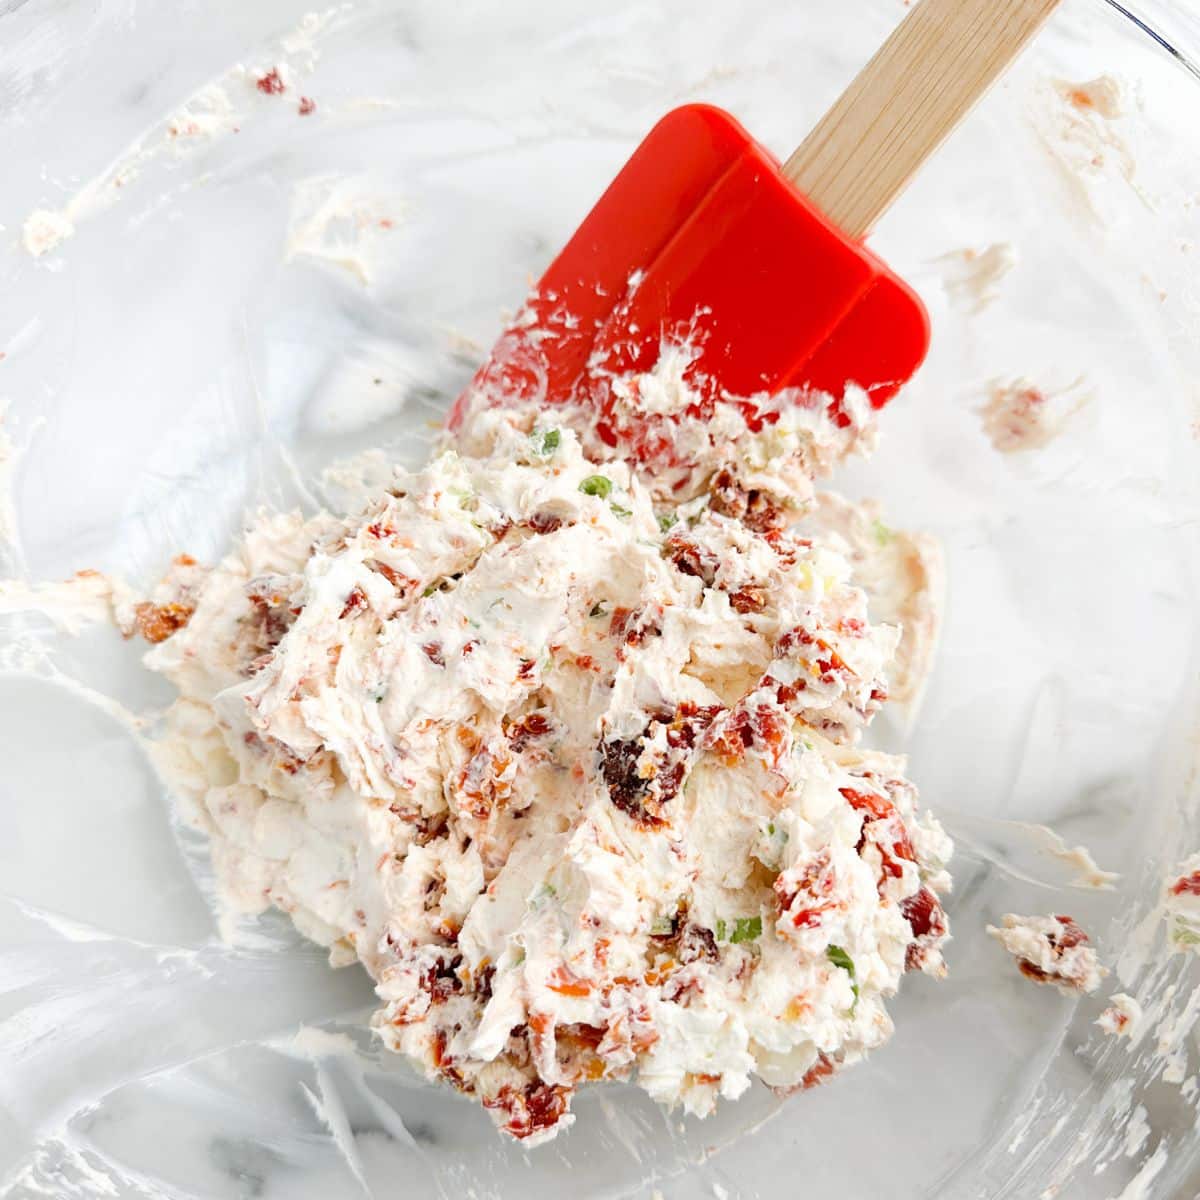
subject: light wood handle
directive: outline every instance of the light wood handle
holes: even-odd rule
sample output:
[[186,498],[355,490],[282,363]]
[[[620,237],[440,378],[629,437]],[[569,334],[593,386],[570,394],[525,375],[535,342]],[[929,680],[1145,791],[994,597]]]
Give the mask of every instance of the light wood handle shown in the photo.
[[927,159],[1045,22],[1060,0],[923,0],[913,9],[785,164],[782,170],[828,218],[854,239],[865,236]]

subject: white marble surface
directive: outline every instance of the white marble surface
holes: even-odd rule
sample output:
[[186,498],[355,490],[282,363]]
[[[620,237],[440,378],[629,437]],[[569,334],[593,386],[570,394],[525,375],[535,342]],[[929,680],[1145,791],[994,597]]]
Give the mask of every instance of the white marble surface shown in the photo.
[[[116,636],[100,629],[72,642],[25,618],[0,626],[4,761],[0,784],[0,1196],[237,1197],[641,1195],[898,1197],[1118,1196],[1163,1143],[1168,1160],[1139,1196],[1187,1195],[1195,1156],[1193,1091],[1160,1083],[1162,1011],[1133,1048],[1091,1029],[1103,997],[1077,1005],[1021,979],[982,930],[1003,911],[1071,911],[1114,963],[1170,864],[1195,849],[1199,421],[1194,270],[1200,138],[1192,121],[1200,86],[1100,0],[1069,0],[1041,43],[979,111],[881,228],[875,245],[924,294],[936,324],[930,363],[885,416],[881,452],[838,482],[945,539],[952,590],[943,650],[919,723],[884,735],[911,751],[913,776],[959,840],[949,981],[911,980],[895,1004],[895,1042],[826,1089],[782,1102],[760,1091],[705,1124],[664,1116],[627,1090],[586,1094],[575,1131],[530,1156],[496,1141],[483,1114],[379,1060],[358,1025],[371,993],[356,970],[333,974],[277,920],[260,924],[254,947],[232,950],[216,943],[202,849],[180,834],[129,724],[85,689],[149,715],[168,698]],[[88,565],[148,582],[177,550],[213,558],[251,503],[311,503],[322,466],[368,445],[410,461],[512,307],[652,120],[676,103],[703,98],[730,108],[773,149],[785,153],[905,9],[900,0],[779,4],[395,2],[341,5],[312,38],[295,37],[304,3],[0,2],[0,397],[19,456],[12,482],[21,546],[8,552],[5,573],[52,579]],[[1023,458],[997,455],[977,414],[991,379],[1022,376],[1052,388],[1082,377],[1091,400],[1051,446]],[[1017,262],[978,314],[948,283],[947,253],[1011,241]],[[1114,892],[1084,893],[1015,821],[1047,822],[1123,876]],[[1051,83],[1107,73],[1126,81],[1127,115],[1078,126]],[[1174,979],[1179,1009],[1194,983],[1191,964],[1137,944],[1126,952],[1127,990],[1152,1000]],[[37,259],[21,243],[26,218],[38,208],[69,214],[75,234]],[[291,67],[284,96],[263,96],[252,80],[278,61]],[[301,1026],[350,1035],[315,1060]],[[1125,1126],[1143,1103],[1150,1135],[1126,1156]]]

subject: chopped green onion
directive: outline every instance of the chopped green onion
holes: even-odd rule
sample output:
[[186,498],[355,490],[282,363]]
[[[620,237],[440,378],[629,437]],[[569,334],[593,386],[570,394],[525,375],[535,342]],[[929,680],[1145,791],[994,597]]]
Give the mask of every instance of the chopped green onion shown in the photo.
[[761,937],[763,928],[761,915],[752,917],[736,918],[733,932],[730,938],[731,943],[736,944],[753,941]]
[[621,506],[614,502],[610,502],[610,507],[614,514],[621,518],[626,519],[632,516],[632,511]]
[[579,490],[585,494],[603,499],[607,499],[613,489],[612,481],[607,477],[600,475],[593,475],[584,479],[579,486]]
[[849,974],[854,998],[854,1005],[856,1005],[859,997],[859,990],[856,980],[856,969],[852,957],[841,947],[831,943],[826,950],[827,958],[837,967],[844,970]]
[[441,588],[443,581],[439,580],[432,583],[425,588],[422,594],[423,598],[431,596]]
[[872,527],[876,541],[879,546],[885,546],[890,543],[894,535],[892,530],[880,520],[877,519],[873,521]]
[[677,524],[678,518],[673,512],[666,514],[660,514],[657,519],[660,530],[665,533]]
[[540,453],[544,455],[552,454],[559,447],[561,440],[561,432],[557,429],[551,429],[542,434],[540,449]]
[[724,919],[718,918],[716,922],[715,934],[717,940],[722,942],[726,940],[727,927]]

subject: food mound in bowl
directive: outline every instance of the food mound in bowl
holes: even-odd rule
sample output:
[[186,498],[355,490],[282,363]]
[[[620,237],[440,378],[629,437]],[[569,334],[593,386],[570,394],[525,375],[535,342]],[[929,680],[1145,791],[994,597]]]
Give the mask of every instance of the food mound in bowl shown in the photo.
[[[808,1088],[886,1040],[892,1028],[884,1003],[908,968],[942,974],[949,839],[918,803],[901,759],[859,748],[862,732],[886,700],[889,667],[914,674],[898,626],[872,623],[869,597],[853,580],[869,553],[846,536],[846,501],[832,527],[798,531],[791,518],[813,512],[810,463],[818,437],[845,436],[823,412],[756,449],[755,490],[741,486],[753,438],[731,438],[689,499],[671,504],[628,463],[585,456],[568,412],[540,412],[488,411],[471,430],[472,456],[446,450],[419,473],[399,473],[352,516],[261,515],[227,559],[209,571],[183,559],[139,616],[155,645],[146,660],[180,689],[157,758],[209,841],[223,898],[239,912],[280,908],[339,965],[360,961],[373,976],[381,1003],[372,1023],[386,1045],[484,1105],[507,1133],[533,1144],[567,1127],[575,1088],[599,1080],[633,1080],[657,1100],[700,1115],[747,1090],[754,1075],[776,1089]],[[933,572],[913,569],[921,544],[891,534],[864,572],[913,612]]]

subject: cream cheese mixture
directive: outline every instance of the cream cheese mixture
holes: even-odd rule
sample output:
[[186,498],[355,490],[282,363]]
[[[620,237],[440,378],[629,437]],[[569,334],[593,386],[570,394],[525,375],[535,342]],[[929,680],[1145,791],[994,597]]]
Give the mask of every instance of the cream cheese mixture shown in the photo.
[[[803,407],[754,439],[698,431],[686,486],[585,453],[567,412],[487,412],[426,469],[400,473],[355,515],[260,514],[231,555],[209,571],[182,557],[156,595],[127,616],[154,645],[146,660],[180,689],[156,757],[210,843],[223,901],[244,914],[280,908],[339,965],[360,960],[378,985],[374,1026],[386,1045],[482,1103],[509,1134],[533,1143],[567,1126],[574,1089],[590,1080],[633,1079],[658,1101],[702,1115],[758,1078],[777,1089],[808,1088],[885,1041],[893,1028],[884,1003],[908,968],[941,975],[950,840],[919,805],[901,759],[861,748],[860,738],[898,675],[906,695],[918,685],[932,644],[939,563],[933,546],[898,533],[869,556],[859,534],[880,525],[877,512],[814,496],[812,480],[864,434]],[[657,384],[646,375],[630,385],[645,397]],[[858,566],[874,585],[870,597],[855,581]],[[877,609],[906,627],[875,622]]]
[[1035,982],[1053,986],[1066,995],[1094,992],[1108,972],[1100,963],[1087,935],[1071,917],[1062,915],[1042,916],[1024,916],[1005,914],[1001,927],[988,926],[988,931],[1013,957],[1022,974]]

